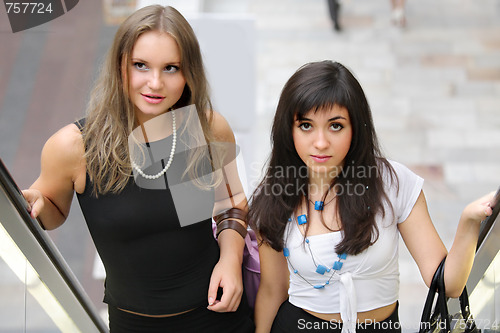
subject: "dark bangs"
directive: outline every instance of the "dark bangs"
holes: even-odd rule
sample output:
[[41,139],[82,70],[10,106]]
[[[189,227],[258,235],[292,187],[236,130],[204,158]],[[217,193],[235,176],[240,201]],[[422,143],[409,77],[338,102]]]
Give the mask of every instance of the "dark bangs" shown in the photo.
[[[338,89],[338,82],[330,77],[326,77],[321,87],[318,89],[307,89],[301,96],[297,96],[296,107],[294,114],[298,120],[302,120],[308,112],[312,111],[315,113],[319,110],[331,109],[336,105],[343,107],[349,110],[349,102],[348,95],[345,89]],[[326,79],[330,79],[328,83]]]
[[353,106],[350,102],[350,95],[349,88],[343,79],[338,67],[330,61],[323,61],[323,62],[312,64],[307,64],[301,67],[295,74],[295,78],[293,82],[297,83],[291,87],[295,91],[288,95],[295,99],[289,104],[294,106],[293,116],[300,120],[310,111],[316,112],[323,109],[329,109],[336,105],[344,107],[350,112]]

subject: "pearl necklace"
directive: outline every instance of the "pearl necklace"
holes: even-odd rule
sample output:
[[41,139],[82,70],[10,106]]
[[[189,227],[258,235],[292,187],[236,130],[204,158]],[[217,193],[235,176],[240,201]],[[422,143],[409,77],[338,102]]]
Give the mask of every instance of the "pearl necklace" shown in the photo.
[[130,162],[135,170],[143,177],[147,179],[151,179],[152,180],[160,178],[169,168],[173,160],[174,155],[176,146],[176,124],[175,111],[173,110],[171,111],[172,115],[172,126],[173,134],[172,132],[173,137],[172,146],[168,161],[163,170],[158,173],[154,175],[150,175],[146,174],[136,165],[134,161]]

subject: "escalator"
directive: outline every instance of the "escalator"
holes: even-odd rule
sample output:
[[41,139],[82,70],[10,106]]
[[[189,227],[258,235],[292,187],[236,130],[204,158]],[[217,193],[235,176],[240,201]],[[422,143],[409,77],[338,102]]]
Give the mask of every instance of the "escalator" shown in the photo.
[[15,332],[61,332],[76,333],[108,332],[107,326],[99,315],[94,306],[50,238],[37,221],[31,218],[26,209],[26,204],[22,195],[0,158],[0,332],[4,333]]
[[[477,327],[484,333],[500,332],[500,258],[499,254],[500,244],[500,204],[494,207],[492,215],[482,222],[474,263],[466,285],[469,295],[470,310],[475,320]],[[457,299],[450,299],[448,302],[450,313],[458,313],[460,310],[460,305]]]

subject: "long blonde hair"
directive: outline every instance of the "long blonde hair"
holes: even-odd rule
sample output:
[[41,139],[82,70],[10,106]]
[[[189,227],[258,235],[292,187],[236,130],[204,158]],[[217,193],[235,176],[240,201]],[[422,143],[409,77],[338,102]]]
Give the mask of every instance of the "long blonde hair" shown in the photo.
[[[179,47],[181,55],[181,67],[186,81],[186,85],[181,97],[172,108],[178,108],[193,104],[195,105],[207,145],[214,140],[210,127],[213,116],[208,84],[198,41],[192,28],[183,16],[175,9],[169,6],[153,5],[138,10],[125,20],[118,29],[97,81],[92,91],[86,114],[86,122],[83,131],[87,169],[95,194],[119,193],[129,181],[132,170],[128,148],[128,136],[136,125],[134,107],[127,95],[128,86],[127,75],[123,75],[123,64],[128,64],[135,43],[142,34],[149,31],[158,31],[167,33],[175,39]],[[197,163],[204,150],[194,150],[190,155],[187,169],[195,173]]]

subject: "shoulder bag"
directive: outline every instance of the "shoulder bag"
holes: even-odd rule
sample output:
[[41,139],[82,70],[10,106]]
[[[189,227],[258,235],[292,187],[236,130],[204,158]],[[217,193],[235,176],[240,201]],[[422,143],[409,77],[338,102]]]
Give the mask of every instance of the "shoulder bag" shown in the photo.
[[[244,288],[247,298],[249,306],[253,309],[255,305],[255,301],[260,282],[260,263],[257,238],[254,230],[248,228],[246,237],[244,238],[245,242],[245,246],[243,256],[243,265],[242,270]],[[213,221],[212,225],[214,236],[217,240],[216,233],[217,228],[215,221]]]
[[[476,326],[475,322],[469,308],[468,292],[465,286],[459,298],[460,304],[460,312],[450,317],[447,304],[447,298],[445,294],[444,271],[445,257],[438,267],[433,277],[426,300],[420,322],[419,333],[437,333],[441,332],[464,333],[479,333],[480,331]],[[434,310],[432,308],[437,295]]]

